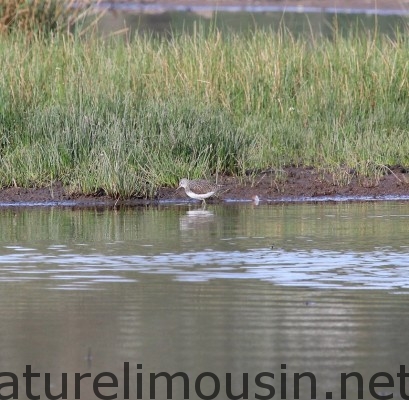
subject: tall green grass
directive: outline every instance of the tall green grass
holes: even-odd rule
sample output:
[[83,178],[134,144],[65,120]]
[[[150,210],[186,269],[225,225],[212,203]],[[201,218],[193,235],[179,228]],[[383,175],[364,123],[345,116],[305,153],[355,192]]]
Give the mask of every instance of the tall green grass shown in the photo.
[[394,39],[379,35],[361,35],[354,33],[347,37],[335,36],[335,40],[294,38],[285,31],[278,33],[256,31],[253,35],[223,34],[216,30],[205,33],[200,28],[192,35],[182,34],[166,39],[150,36],[138,36],[130,42],[120,38],[102,39],[91,37],[80,39],[57,34],[46,39],[28,40],[26,36],[17,32],[0,38],[0,55],[2,62],[0,81],[0,186],[44,186],[58,179],[75,191],[91,193],[101,189],[113,197],[153,196],[159,186],[174,186],[181,177],[199,178],[221,173],[242,176],[251,171],[268,168],[280,169],[287,165],[305,165],[333,172],[337,184],[347,183],[343,178],[345,169],[353,168],[362,176],[376,178],[385,166],[399,164],[409,166],[409,35],[397,33]]

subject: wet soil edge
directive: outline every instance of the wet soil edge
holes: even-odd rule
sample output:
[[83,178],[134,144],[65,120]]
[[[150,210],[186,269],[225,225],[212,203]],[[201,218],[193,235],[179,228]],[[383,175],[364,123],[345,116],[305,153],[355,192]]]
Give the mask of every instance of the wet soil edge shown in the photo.
[[[223,185],[217,198],[208,200],[208,203],[216,203],[226,201],[250,201],[257,195],[261,201],[309,201],[324,197],[328,200],[361,199],[376,199],[409,197],[409,170],[402,167],[396,167],[388,169],[377,178],[370,178],[360,177],[352,170],[338,171],[335,175],[308,168],[289,167],[282,170],[271,170],[263,171],[241,178],[227,176],[219,177],[216,183]],[[64,187],[60,182],[56,182],[52,186],[39,188],[28,188],[12,187],[0,189],[0,205],[37,205],[45,204],[62,205],[66,204],[82,206],[123,204],[136,205],[154,204],[164,202],[175,202],[189,200],[182,189],[178,190],[168,187],[159,188],[153,199],[147,199],[135,197],[127,200],[118,200],[105,195],[102,189],[93,195],[85,195],[78,193],[70,193],[68,188]]]

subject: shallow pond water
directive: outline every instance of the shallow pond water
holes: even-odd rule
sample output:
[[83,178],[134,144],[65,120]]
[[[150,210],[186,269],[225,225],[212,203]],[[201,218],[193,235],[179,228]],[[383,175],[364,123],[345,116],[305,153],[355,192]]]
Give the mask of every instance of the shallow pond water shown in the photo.
[[[239,205],[209,205],[205,210],[189,205],[114,209],[96,208],[5,208],[0,210],[0,332],[1,338],[0,369],[17,374],[20,394],[26,393],[27,384],[22,375],[28,365],[41,375],[30,382],[33,395],[46,392],[45,374],[50,372],[51,393],[55,395],[62,391],[62,373],[67,373],[68,398],[74,398],[76,388],[81,391],[81,399],[97,399],[92,381],[100,372],[110,372],[118,378],[117,386],[99,388],[104,395],[118,394],[118,398],[152,398],[149,373],[185,372],[189,381],[188,393],[183,393],[182,376],[173,379],[173,398],[232,398],[243,393],[243,374],[248,374],[248,398],[297,398],[294,388],[299,387],[299,398],[312,399],[310,378],[304,376],[297,385],[294,373],[311,372],[316,380],[317,398],[342,398],[341,373],[356,372],[362,376],[362,394],[365,399],[390,393],[399,399],[402,392],[397,374],[409,358],[406,333],[409,325],[409,244],[408,240],[409,202],[278,204],[265,206]],[[387,383],[387,387],[377,387],[371,394],[370,379],[377,372],[390,373],[393,383],[384,376],[375,381]],[[357,378],[348,378],[345,393],[348,399],[358,398]],[[167,399],[165,377],[156,379],[156,399]],[[75,384],[75,373],[92,374],[79,383]],[[12,388],[0,387],[0,395],[11,393]],[[259,372],[276,375],[265,375],[257,381]],[[105,383],[116,383],[107,375]]]
[[366,10],[344,10],[344,12],[330,8],[324,9],[304,8],[298,7],[297,10],[284,7],[279,10],[260,10],[256,12],[250,8],[246,10],[236,10],[232,12],[221,10],[194,8],[188,10],[166,9],[161,12],[150,12],[149,5],[144,4],[142,10],[117,6],[112,12],[105,13],[98,23],[100,34],[110,35],[114,32],[124,32],[124,27],[128,27],[130,35],[147,33],[149,35],[153,33],[169,37],[180,34],[182,32],[193,33],[199,30],[207,31],[217,29],[223,32],[252,35],[255,29],[270,32],[282,32],[296,37],[299,36],[315,38],[311,42],[320,37],[324,37],[329,39],[336,38],[340,35],[350,36],[352,32],[365,35],[369,32],[376,32],[394,37],[398,33],[403,35],[407,32],[409,13],[401,10],[376,10],[376,14],[370,13]]

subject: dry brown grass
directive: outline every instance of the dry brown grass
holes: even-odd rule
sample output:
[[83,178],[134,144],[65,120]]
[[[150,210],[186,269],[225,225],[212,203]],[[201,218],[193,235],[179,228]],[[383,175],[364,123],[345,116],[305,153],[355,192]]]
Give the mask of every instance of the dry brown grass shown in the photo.
[[85,0],[76,5],[77,1],[73,0],[0,0],[0,33],[8,33],[12,30],[20,30],[28,33],[39,32],[45,33],[58,30],[66,30],[82,18],[99,0]]

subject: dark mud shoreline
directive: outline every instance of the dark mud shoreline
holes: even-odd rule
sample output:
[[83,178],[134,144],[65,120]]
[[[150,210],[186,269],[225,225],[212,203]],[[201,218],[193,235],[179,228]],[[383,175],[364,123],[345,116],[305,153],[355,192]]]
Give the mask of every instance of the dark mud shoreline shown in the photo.
[[[353,171],[347,171],[343,177],[350,183],[342,185],[335,184],[333,176],[308,168],[288,167],[277,174],[273,171],[266,171],[255,176],[246,178],[222,177],[218,183],[222,184],[223,188],[218,198],[208,199],[207,203],[239,202],[252,201],[253,196],[259,196],[261,204],[268,202],[323,201],[354,201],[400,199],[409,200],[409,169],[398,167],[392,168],[378,180],[358,178]],[[37,205],[85,206],[104,205],[141,205],[186,202],[194,204],[199,202],[189,199],[185,194],[183,189],[176,191],[176,188],[160,188],[153,199],[132,198],[125,200],[117,200],[104,195],[102,190],[94,195],[69,194],[68,189],[58,182],[49,187],[41,188],[25,188],[11,187],[0,190],[0,206]]]

